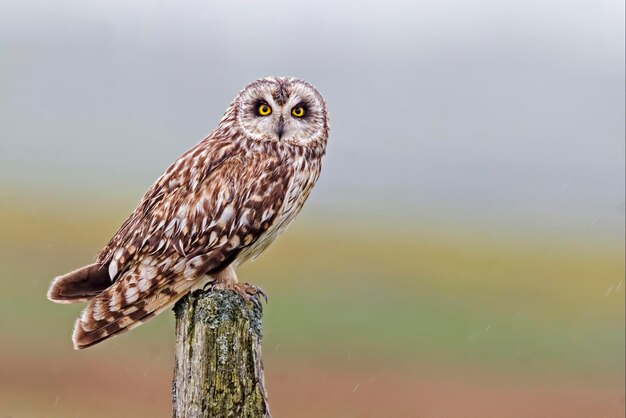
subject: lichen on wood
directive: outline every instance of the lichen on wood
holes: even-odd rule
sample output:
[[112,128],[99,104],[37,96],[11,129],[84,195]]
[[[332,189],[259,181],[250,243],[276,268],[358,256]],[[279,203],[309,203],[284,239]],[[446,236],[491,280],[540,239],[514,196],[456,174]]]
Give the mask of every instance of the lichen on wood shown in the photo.
[[173,417],[178,418],[220,417],[270,417],[261,356],[262,332],[262,304],[257,300],[246,300],[233,291],[196,291],[182,298],[174,308],[176,319],[176,340],[175,367],[172,391],[173,401]]

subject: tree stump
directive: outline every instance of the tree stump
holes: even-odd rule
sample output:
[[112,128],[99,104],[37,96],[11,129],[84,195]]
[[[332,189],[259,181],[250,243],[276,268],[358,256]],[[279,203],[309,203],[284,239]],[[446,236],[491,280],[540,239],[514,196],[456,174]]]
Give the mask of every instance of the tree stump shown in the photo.
[[261,353],[262,337],[262,304],[257,300],[247,301],[233,291],[196,291],[181,299],[174,307],[176,319],[176,341],[175,364],[172,392],[174,418],[225,417],[271,417],[265,386]]

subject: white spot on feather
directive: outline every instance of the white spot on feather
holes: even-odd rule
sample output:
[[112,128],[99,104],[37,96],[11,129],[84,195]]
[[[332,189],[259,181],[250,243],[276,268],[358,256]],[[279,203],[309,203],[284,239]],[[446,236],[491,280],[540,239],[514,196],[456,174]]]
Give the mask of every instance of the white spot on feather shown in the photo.
[[204,208],[204,199],[202,198],[196,203],[195,208],[196,215],[198,215],[203,212]]
[[249,223],[249,219],[248,218],[251,211],[250,209],[247,209],[243,211],[238,222],[238,227],[240,227]]
[[157,268],[156,268],[152,266],[148,266],[143,268],[142,268],[140,272],[140,279],[145,279],[152,280],[156,277],[158,272]]
[[126,290],[125,294],[125,298],[128,303],[132,303],[138,300],[138,292],[137,288],[133,287],[131,287]]
[[179,208],[177,212],[177,215],[182,218],[186,217],[188,213],[189,207],[189,205],[187,204],[182,204]]
[[235,213],[235,212],[234,208],[230,205],[229,205],[224,208],[224,209],[218,221],[219,225],[226,225],[227,222],[232,218]]
[[120,309],[120,303],[121,302],[120,297],[118,293],[113,293],[109,302],[109,307],[110,311],[114,312]]
[[175,227],[178,222],[178,220],[177,218],[173,218],[168,225],[165,230],[165,234],[169,237],[172,233]]
[[151,280],[150,279],[146,277],[141,277],[138,283],[138,287],[141,292],[144,292],[148,290],[150,286],[151,282]]
[[264,222],[271,218],[274,212],[270,207],[263,212],[262,218],[262,222]]
[[93,307],[92,316],[95,320],[99,321],[103,319],[104,319],[104,315],[105,311],[103,306],[101,300],[96,300],[94,303]]
[[118,261],[112,260],[109,265],[109,266],[108,270],[111,281],[115,281],[114,280],[118,272],[118,269],[117,262]]

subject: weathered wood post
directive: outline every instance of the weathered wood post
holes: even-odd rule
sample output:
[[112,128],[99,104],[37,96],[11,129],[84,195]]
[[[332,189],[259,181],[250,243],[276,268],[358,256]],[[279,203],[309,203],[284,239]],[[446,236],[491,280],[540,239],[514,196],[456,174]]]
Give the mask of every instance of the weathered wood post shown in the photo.
[[172,392],[174,418],[225,417],[271,417],[265,386],[261,354],[262,336],[262,304],[257,301],[246,301],[237,293],[230,291],[196,291],[186,296],[177,303],[174,309],[176,317],[176,341],[175,364]]

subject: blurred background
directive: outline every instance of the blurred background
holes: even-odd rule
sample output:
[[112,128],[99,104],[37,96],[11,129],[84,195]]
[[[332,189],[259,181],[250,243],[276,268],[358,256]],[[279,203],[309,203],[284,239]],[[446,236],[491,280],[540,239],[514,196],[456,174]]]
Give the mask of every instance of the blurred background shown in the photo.
[[151,184],[176,157],[210,132],[239,90],[250,81],[269,74],[306,78],[324,93],[331,113],[331,137],[321,178],[297,222],[259,260],[244,267],[239,276],[262,287],[271,296],[264,317],[264,357],[272,410],[277,417],[614,417],[624,415],[624,116],[624,4],[623,0],[465,1],[407,0],[336,2],[105,1],[0,1],[0,417],[170,417],[170,388],[173,365],[173,313],[166,312],[134,331],[82,352],[71,350],[72,323],[82,307],[54,305],[44,298],[51,277],[91,262]]

